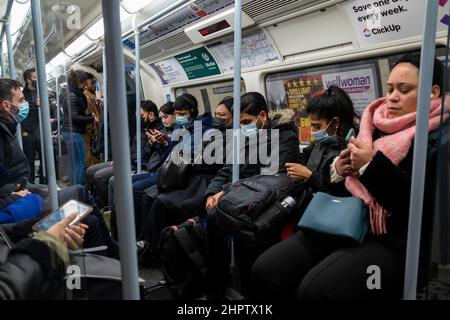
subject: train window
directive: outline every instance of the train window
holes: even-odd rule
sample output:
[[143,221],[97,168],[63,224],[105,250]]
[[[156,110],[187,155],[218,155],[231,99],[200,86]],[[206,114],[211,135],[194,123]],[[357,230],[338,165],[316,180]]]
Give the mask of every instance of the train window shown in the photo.
[[[227,96],[233,96],[233,81],[227,81],[223,82],[219,82],[200,85],[196,86],[175,88],[175,97],[177,97],[184,93],[189,93],[196,97],[199,103],[199,113],[210,112],[210,113],[214,112],[214,109],[223,98]],[[244,80],[241,80],[241,93],[245,93],[246,89]]]

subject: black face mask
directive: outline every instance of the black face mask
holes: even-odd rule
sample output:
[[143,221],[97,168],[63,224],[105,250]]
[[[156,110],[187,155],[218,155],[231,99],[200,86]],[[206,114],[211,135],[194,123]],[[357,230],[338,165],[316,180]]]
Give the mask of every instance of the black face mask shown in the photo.
[[226,119],[218,117],[214,117],[213,120],[213,127],[217,129],[225,129],[226,121]]
[[37,90],[37,80],[32,80],[31,82],[31,86],[35,89]]

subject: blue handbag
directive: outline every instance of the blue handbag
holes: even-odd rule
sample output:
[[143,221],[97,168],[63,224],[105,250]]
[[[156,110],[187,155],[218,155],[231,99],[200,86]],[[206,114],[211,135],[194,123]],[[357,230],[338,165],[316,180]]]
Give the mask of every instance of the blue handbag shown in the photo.
[[299,229],[308,234],[316,234],[323,238],[333,238],[333,240],[341,240],[346,243],[351,244],[355,244],[362,245],[368,230],[368,208],[363,201],[355,197],[337,197],[321,192],[317,192],[306,209],[298,224]]

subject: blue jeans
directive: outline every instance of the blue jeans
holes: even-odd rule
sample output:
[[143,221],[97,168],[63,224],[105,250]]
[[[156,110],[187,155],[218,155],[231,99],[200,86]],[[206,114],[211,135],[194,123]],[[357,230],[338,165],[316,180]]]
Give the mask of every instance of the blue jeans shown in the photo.
[[68,132],[62,132],[63,137],[67,148],[69,164],[69,179],[71,184],[74,185],[78,184],[83,185],[84,181],[86,156],[85,151],[85,145],[84,140],[82,135],[78,133]]

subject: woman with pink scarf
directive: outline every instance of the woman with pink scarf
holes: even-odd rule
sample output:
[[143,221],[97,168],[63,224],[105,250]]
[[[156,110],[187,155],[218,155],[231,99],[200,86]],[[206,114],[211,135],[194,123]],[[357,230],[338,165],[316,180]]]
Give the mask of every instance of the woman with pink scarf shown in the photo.
[[[351,140],[347,147],[334,161],[330,167],[331,182],[344,184],[350,195],[363,200],[369,208],[370,216],[369,232],[362,246],[343,247],[325,240],[310,237],[300,232],[263,253],[253,266],[252,275],[255,293],[261,298],[334,299],[393,299],[402,297],[413,158],[413,150],[419,82],[420,55],[406,54],[394,65],[387,82],[387,96],[379,99],[368,106],[362,115],[358,137]],[[420,260],[419,265],[419,286],[423,285],[427,272],[431,234],[432,215],[434,206],[436,162],[438,146],[438,136],[432,133],[439,129],[441,122],[443,75],[444,69],[441,62],[435,58],[430,104],[428,145]],[[444,122],[448,117],[448,109],[445,107]],[[374,270],[379,273],[379,279],[373,278]]]

